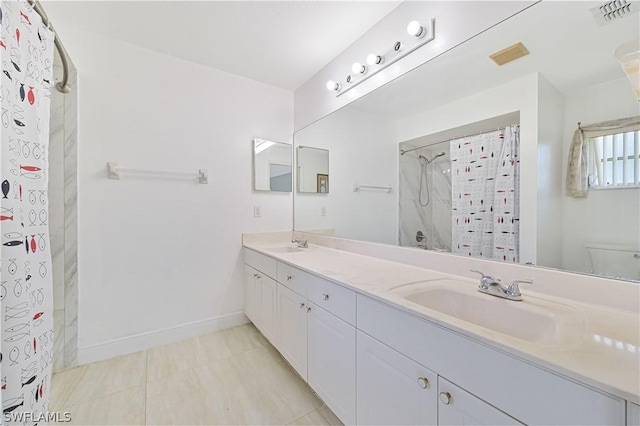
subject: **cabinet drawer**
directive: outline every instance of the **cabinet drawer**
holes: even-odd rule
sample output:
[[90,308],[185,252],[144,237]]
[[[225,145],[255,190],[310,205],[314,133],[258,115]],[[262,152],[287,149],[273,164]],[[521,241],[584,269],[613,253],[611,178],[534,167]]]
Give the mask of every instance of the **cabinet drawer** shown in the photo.
[[272,278],[275,279],[277,278],[277,261],[272,258],[254,251],[250,249],[244,248],[244,262],[255,269]]
[[309,274],[287,264],[282,262],[277,262],[277,281],[298,294],[304,297],[307,295],[306,284]]
[[320,307],[328,311],[352,325],[355,325],[356,315],[355,316],[356,304],[356,293],[351,290],[334,283],[328,281],[308,273],[307,280],[307,298]]
[[456,333],[362,295],[357,296],[357,327],[361,330],[462,387],[467,391],[526,424],[540,424],[623,425],[625,421],[625,401],[576,383]]

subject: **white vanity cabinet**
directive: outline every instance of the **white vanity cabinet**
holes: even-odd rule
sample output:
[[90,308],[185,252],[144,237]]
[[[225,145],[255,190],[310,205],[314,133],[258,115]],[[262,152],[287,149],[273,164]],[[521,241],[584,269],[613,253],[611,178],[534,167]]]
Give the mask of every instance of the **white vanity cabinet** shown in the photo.
[[[290,364],[309,384],[344,424],[356,424],[356,339],[355,318],[356,295],[353,291],[251,250],[245,249],[245,293],[244,312]],[[277,282],[269,276],[277,277]]]
[[356,424],[356,328],[315,304],[308,302],[308,383],[333,412],[346,424]]
[[[443,423],[450,421],[459,424],[464,418],[481,420],[485,417],[484,404],[490,405],[525,424],[553,425],[625,425],[625,401],[584,386],[497,350],[487,345],[394,308],[387,304],[359,294],[357,298],[357,328],[452,382],[478,400],[462,397],[464,401],[476,401],[466,408],[458,410],[459,404],[450,415],[438,420]],[[444,386],[454,386],[447,382],[442,382]],[[449,391],[455,400],[459,398]],[[474,406],[484,408],[475,410]]]
[[438,421],[438,389],[437,374],[362,332],[357,331],[357,422],[361,425],[435,425]]
[[640,406],[634,403],[628,402],[627,405],[627,426],[640,426]]
[[441,377],[438,377],[438,416],[437,414],[438,425],[449,425],[453,426],[462,425],[523,425],[521,423],[496,408]]
[[244,250],[245,263],[244,286],[244,312],[269,341],[275,346],[277,346],[276,310],[277,302],[277,292],[278,284],[275,280],[276,274],[277,261],[269,257],[250,250]]
[[277,307],[277,313],[276,318],[278,334],[278,349],[282,355],[304,380],[307,381],[307,301],[305,297],[293,291],[280,283],[278,284]]
[[252,250],[245,248],[245,313],[344,424],[374,425],[379,424],[448,424],[615,425],[640,425],[640,406],[567,378],[509,353],[478,337],[454,331],[450,328],[393,306],[391,302],[376,299]]
[[277,344],[276,333],[276,310],[278,282],[263,273],[245,264],[245,281],[244,285],[245,305],[244,312],[269,341],[275,346]]

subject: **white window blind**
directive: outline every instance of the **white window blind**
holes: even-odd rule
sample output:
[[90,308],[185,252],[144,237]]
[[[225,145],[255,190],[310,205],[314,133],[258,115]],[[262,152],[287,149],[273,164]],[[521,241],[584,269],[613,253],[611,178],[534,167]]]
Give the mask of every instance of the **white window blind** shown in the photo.
[[600,136],[589,139],[589,189],[636,187],[640,186],[640,131],[634,131],[624,132]]

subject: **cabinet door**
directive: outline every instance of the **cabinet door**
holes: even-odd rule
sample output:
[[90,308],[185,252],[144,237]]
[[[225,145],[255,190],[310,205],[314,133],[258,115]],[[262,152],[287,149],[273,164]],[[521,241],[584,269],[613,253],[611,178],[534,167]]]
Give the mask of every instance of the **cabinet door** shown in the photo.
[[627,426],[640,426],[640,406],[635,404],[631,402],[627,402]]
[[277,348],[276,331],[276,314],[277,292],[277,282],[265,275],[258,272],[257,279],[257,296],[258,294],[257,305],[259,323],[256,324],[265,337]]
[[312,303],[308,302],[310,309],[308,313],[308,383],[320,397],[344,424],[355,424],[356,418],[356,332],[354,327]]
[[278,349],[283,356],[306,382],[307,376],[307,326],[306,299],[283,285],[278,283],[277,304],[277,313],[276,317]]
[[361,425],[437,425],[437,375],[423,366],[365,334],[357,331],[357,422]]
[[255,324],[260,321],[257,317],[257,283],[256,281],[257,271],[249,266],[245,264],[244,269],[245,269],[244,278],[244,314]]
[[523,425],[521,423],[489,404],[439,376],[438,381],[438,397],[439,401],[438,414],[438,425],[444,425]]

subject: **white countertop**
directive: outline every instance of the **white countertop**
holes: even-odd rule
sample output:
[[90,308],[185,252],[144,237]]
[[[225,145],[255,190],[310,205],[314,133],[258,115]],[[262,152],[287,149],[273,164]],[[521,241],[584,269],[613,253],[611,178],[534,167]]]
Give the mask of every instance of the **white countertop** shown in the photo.
[[636,313],[551,296],[523,289],[523,302],[503,301],[509,303],[531,303],[536,301],[553,302],[571,306],[580,314],[579,326],[573,325],[573,331],[551,342],[531,342],[493,331],[422,306],[404,299],[397,291],[390,291],[396,287],[417,282],[450,278],[463,283],[467,282],[470,288],[477,287],[478,282],[467,278],[321,246],[313,245],[301,252],[272,252],[269,248],[295,245],[269,242],[245,242],[243,246],[344,286],[360,293],[387,303],[399,309],[541,367],[640,405],[640,315]]

